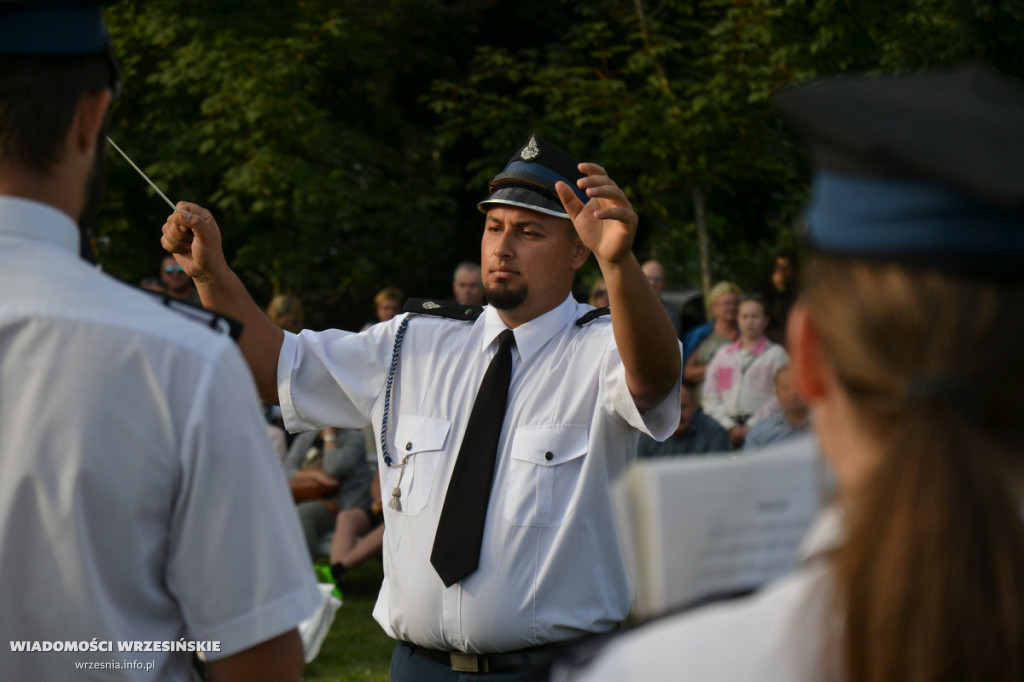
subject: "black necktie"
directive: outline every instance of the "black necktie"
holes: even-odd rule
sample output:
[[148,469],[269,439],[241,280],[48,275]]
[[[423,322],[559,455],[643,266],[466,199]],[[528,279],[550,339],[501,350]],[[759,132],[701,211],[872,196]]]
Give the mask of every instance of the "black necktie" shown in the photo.
[[438,524],[430,560],[445,585],[449,587],[474,571],[478,565],[485,520],[492,484],[498,443],[506,410],[512,363],[511,348],[515,342],[512,330],[507,328],[499,336],[499,347],[484,376],[474,403],[449,484]]

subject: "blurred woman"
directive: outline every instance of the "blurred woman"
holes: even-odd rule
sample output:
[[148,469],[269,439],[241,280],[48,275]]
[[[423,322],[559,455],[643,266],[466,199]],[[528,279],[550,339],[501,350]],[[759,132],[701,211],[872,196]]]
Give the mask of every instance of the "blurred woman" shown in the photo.
[[684,354],[683,379],[693,386],[693,393],[696,403],[700,404],[707,367],[718,350],[734,342],[740,336],[737,323],[738,307],[741,291],[733,282],[723,281],[716,284],[709,292],[709,308],[711,320],[707,323],[695,328],[686,334],[683,340]]
[[839,495],[805,540],[800,569],[747,599],[717,605],[642,628],[615,641],[587,670],[555,679],[618,680],[828,680],[846,682],[923,682],[1024,679],[1024,359],[1018,345],[1024,331],[1024,182],[993,186],[993,174],[1024,179],[1024,90],[978,66],[954,71],[875,79],[852,79],[787,90],[777,103],[809,140],[817,163],[807,237],[815,251],[803,295],[791,312],[788,331],[794,382],[811,406],[822,452],[835,473]]
[[296,296],[289,294],[281,294],[274,297],[267,306],[266,313],[275,324],[285,330],[297,334],[304,328],[304,310],[301,300]]

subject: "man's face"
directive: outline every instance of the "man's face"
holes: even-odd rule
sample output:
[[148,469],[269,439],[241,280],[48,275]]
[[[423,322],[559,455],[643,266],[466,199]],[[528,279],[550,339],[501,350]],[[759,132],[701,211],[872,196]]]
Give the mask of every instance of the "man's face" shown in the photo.
[[741,335],[748,340],[757,340],[763,335],[768,323],[768,318],[765,313],[763,304],[757,301],[745,301],[739,305],[738,322]]
[[773,284],[778,291],[784,291],[788,289],[793,278],[794,268],[792,263],[788,257],[777,257],[776,259],[772,277]]
[[401,306],[400,301],[393,299],[384,299],[376,306],[376,314],[380,322],[384,322],[390,320],[401,312]]
[[519,207],[498,205],[488,210],[481,245],[481,259],[484,289],[489,303],[506,314],[502,316],[508,324],[510,320],[518,324],[530,320],[559,305],[569,295],[575,271],[584,263],[589,252],[579,239],[569,221]]
[[172,256],[168,256],[163,259],[160,272],[161,279],[170,290],[178,290],[185,286],[188,280],[188,277]]
[[655,292],[660,296],[664,289],[666,284],[664,267],[659,263],[654,261],[649,261],[643,264],[642,269]]
[[792,380],[790,367],[787,366],[777,372],[775,380],[776,395],[779,402],[787,414],[798,413],[805,413],[807,410],[807,406],[796,390]]
[[697,413],[697,407],[689,390],[685,388],[681,389],[680,412],[680,420],[679,425],[676,430],[676,434],[682,434],[690,427]]
[[481,270],[477,268],[470,268],[466,267],[457,269],[453,282],[453,291],[456,303],[463,305],[482,305],[484,301],[484,291],[481,279]]

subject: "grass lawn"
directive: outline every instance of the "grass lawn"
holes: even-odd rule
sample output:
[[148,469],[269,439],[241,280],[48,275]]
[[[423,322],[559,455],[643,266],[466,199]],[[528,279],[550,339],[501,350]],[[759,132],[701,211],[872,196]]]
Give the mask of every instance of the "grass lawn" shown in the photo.
[[389,667],[394,641],[388,637],[372,617],[372,610],[378,594],[383,574],[381,562],[372,560],[354,568],[349,572],[344,590],[344,603],[338,611],[330,631],[316,660],[306,666],[305,678],[306,682],[387,682],[389,678]]

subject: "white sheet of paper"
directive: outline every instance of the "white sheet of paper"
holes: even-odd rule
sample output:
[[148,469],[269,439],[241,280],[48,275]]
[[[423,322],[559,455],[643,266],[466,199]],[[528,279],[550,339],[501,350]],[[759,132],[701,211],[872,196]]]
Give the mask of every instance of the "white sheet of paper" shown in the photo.
[[754,589],[792,569],[797,548],[830,491],[828,476],[818,454],[817,441],[809,436],[751,453],[641,460],[626,473],[613,490],[619,535],[636,589],[635,615],[645,619],[711,596]]

